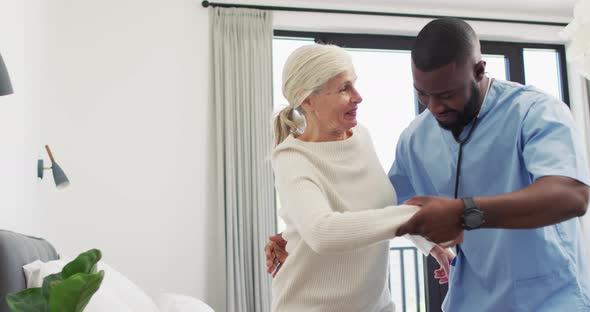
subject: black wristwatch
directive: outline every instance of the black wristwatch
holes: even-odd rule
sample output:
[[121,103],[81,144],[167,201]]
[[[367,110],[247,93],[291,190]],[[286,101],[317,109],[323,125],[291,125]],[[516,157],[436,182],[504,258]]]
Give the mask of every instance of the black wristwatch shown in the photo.
[[485,223],[484,212],[476,206],[474,202],[472,197],[467,197],[462,199],[464,203],[465,208],[463,214],[461,218],[462,225],[465,230],[471,230],[479,228],[483,224]]

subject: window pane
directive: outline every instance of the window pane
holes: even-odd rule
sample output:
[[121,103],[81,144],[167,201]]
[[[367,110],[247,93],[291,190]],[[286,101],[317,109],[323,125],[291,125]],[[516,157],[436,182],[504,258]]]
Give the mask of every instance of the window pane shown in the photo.
[[506,59],[504,55],[499,55],[483,54],[482,59],[486,61],[486,72],[489,77],[495,78],[503,80],[507,80],[508,75],[507,68]]
[[347,49],[352,56],[358,78],[356,85],[357,89],[363,98],[363,102],[359,106],[357,120],[369,130],[375,148],[383,169],[387,172],[390,168],[395,157],[395,149],[398,139],[402,132],[415,117],[414,91],[411,70],[411,57],[409,51],[354,49]]
[[561,93],[561,89],[560,72],[558,59],[559,55],[557,51],[552,49],[524,49],[523,54],[524,59],[525,79],[526,84],[532,85],[562,100],[563,100],[563,96]]
[[[311,38],[276,37],[273,40],[273,109],[275,114],[288,104],[282,93],[282,70],[288,56],[296,49],[301,46],[309,44],[315,41]],[[277,229],[279,233],[283,232],[285,229],[285,222],[278,216],[281,206],[278,194],[276,194],[277,222]]]
[[[417,102],[414,95],[411,73],[410,52],[406,51],[366,49],[347,49],[351,55],[358,75],[357,87],[363,98],[357,116],[359,122],[369,129],[378,157],[385,171],[388,171],[395,158],[395,147],[400,134],[415,116],[417,109]],[[397,238],[390,241],[390,268],[389,283],[393,300],[400,311],[425,311],[425,277],[423,257],[416,250],[411,243],[403,238]],[[524,64],[526,81],[562,99],[559,71],[558,54],[555,49],[524,49]],[[287,104],[281,93],[282,68],[286,59],[295,48],[314,42],[312,38],[275,37],[273,41],[273,96],[275,113]],[[505,80],[510,80],[508,59],[505,55],[491,54],[483,54],[483,58],[487,63],[486,72],[489,77]],[[284,230],[284,223],[278,218],[279,233]],[[280,209],[280,204],[277,197],[277,209]]]
[[[395,158],[395,151],[397,143],[402,132],[416,116],[416,105],[411,68],[411,52],[406,50],[347,49],[352,57],[358,78],[355,86],[363,98],[363,102],[358,105],[357,120],[369,130],[376,153],[385,172],[388,172]],[[423,276],[422,256],[416,253],[416,258],[421,258],[415,262],[413,256],[416,249],[410,241],[403,237],[398,237],[390,241],[390,289],[393,300],[400,311],[424,311],[425,301],[425,292]]]
[[[358,121],[368,128],[377,154],[384,171],[388,171],[395,158],[395,148],[399,137],[401,133],[416,116],[416,108],[411,70],[411,60],[410,51],[379,50],[371,49],[347,49],[353,60],[358,78],[356,86],[363,99],[357,114]],[[398,308],[405,305],[406,311],[425,310],[425,294],[423,264],[423,258],[409,241],[404,238],[391,239],[390,248],[391,269],[390,276],[390,286],[393,300]],[[301,46],[312,43],[312,39],[300,39],[275,37],[273,44],[273,59],[274,107],[275,113],[287,104],[281,92],[282,69],[287,58],[292,51]],[[277,225],[280,232],[284,230],[285,225],[281,219],[277,217]],[[277,210],[281,204],[277,201]]]

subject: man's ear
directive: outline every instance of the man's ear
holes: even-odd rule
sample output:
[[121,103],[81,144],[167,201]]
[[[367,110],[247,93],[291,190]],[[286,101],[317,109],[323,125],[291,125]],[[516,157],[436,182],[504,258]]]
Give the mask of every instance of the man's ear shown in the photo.
[[485,75],[486,61],[482,60],[479,61],[479,62],[475,64],[474,69],[475,80],[478,82],[482,80],[483,79]]

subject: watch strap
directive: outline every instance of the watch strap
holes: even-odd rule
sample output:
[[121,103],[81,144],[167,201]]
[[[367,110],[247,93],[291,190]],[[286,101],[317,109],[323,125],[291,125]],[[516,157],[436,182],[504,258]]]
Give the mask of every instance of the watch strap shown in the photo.
[[[466,197],[462,199],[464,203],[464,209],[463,214],[461,218],[463,228],[467,230],[471,230],[479,228],[485,222],[485,218],[482,210],[476,206],[474,201],[472,197]],[[481,218],[477,224],[468,224],[467,219],[469,214],[470,216],[477,215]]]
[[478,209],[474,202],[473,198],[471,197],[466,197],[462,199],[464,203],[465,209],[464,207],[464,211],[466,211],[470,209]]

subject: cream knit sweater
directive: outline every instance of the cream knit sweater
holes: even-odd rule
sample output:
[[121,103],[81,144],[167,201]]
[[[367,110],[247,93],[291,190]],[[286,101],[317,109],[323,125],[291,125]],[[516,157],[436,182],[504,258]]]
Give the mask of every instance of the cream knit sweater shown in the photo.
[[[396,194],[378,160],[368,133],[364,127],[358,126],[352,129],[353,135],[346,140],[329,142],[305,142],[290,136],[273,150],[272,161],[276,184],[282,207],[279,213],[287,225],[282,237],[288,241],[287,248],[289,255],[282,268],[273,281],[273,296],[272,311],[289,312],[335,311],[339,312],[352,311],[395,311],[387,285],[389,239],[393,238],[398,227],[412,216],[420,208],[406,205],[393,206],[396,201]],[[422,251],[427,253],[434,245],[423,239],[415,239]]]

